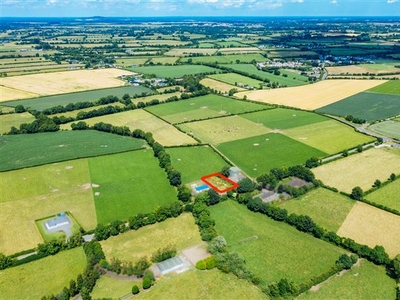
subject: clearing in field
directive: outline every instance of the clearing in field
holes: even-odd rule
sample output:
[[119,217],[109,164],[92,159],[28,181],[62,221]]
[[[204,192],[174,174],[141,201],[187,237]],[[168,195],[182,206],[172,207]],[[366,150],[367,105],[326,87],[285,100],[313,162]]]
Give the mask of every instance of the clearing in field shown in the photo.
[[[400,85],[398,81],[392,80],[391,81],[387,81],[387,82],[377,86],[367,91],[370,92],[385,94],[400,95]],[[398,70],[399,72],[400,70],[400,69]]]
[[181,77],[185,75],[191,75],[203,73],[210,73],[219,72],[219,70],[211,67],[200,65],[178,65],[174,66],[153,66],[137,67],[133,67],[127,68],[132,71],[144,74],[154,74],[158,77],[167,78],[177,78]]
[[400,180],[395,180],[395,181],[391,183],[386,185],[366,196],[365,197],[366,199],[375,203],[389,207],[393,209],[395,209],[400,212],[400,202],[399,198],[400,192]]
[[182,124],[177,126],[189,134],[196,137],[205,143],[210,143],[215,145],[226,142],[263,134],[271,132],[271,130],[263,126],[262,124],[258,125],[248,120],[236,115],[237,116],[230,116],[222,118],[216,118],[214,119]]
[[157,158],[154,158],[152,150],[140,150],[112,155],[97,157],[89,159],[89,166],[92,182],[99,186],[93,188],[96,211],[98,223],[104,224],[116,220],[125,220],[139,213],[145,213],[152,212],[157,206],[161,206],[169,204],[176,200],[176,193],[173,187],[169,183],[164,170],[159,167]]
[[[400,123],[399,121],[395,121],[389,120],[391,121],[385,121],[373,124],[374,125],[369,126],[369,129],[380,134],[400,140]],[[399,104],[400,106],[400,101]]]
[[264,173],[268,173],[272,168],[279,167],[287,167],[302,164],[308,159],[312,157],[316,157],[320,158],[326,156],[326,153],[297,141],[278,133],[270,133],[262,135],[256,136],[228,142],[222,143],[216,147],[228,158],[248,175],[254,178]]
[[6,135],[0,136],[0,171],[5,171],[63,161],[69,160],[77,158],[94,156],[120,152],[143,148],[146,143],[144,140],[124,136],[120,136],[92,130],[85,131],[63,131],[42,133],[14,135]]
[[[71,250],[63,251],[53,256],[49,256],[45,258],[15,267],[0,271],[0,283],[1,299],[40,299],[44,296],[48,296],[52,294],[58,294],[65,286],[69,286],[70,280],[76,280],[77,276],[84,271],[86,264],[86,258],[82,246]],[[48,270],[51,266],[51,271]]]
[[229,84],[216,80],[209,78],[205,78],[200,81],[200,83],[203,85],[210,88],[222,93],[225,94],[229,93],[230,90],[235,89],[239,92],[241,91],[245,91],[247,89],[242,88]]
[[35,117],[31,114],[29,112],[25,112],[23,113],[16,113],[0,115],[0,134],[3,134],[9,132],[12,126],[19,128],[20,125],[24,123],[30,123],[34,121]]
[[283,105],[305,109],[312,110],[331,104],[358,93],[378,85],[382,83],[382,80],[326,80],[317,83],[303,86],[286,88],[282,89],[263,90],[240,92],[235,94],[235,97],[242,98],[246,95],[248,99],[261,102]]
[[[229,251],[238,252],[241,257],[244,258],[249,269],[264,282],[273,282],[285,278],[296,283],[304,282],[312,277],[323,273],[333,266],[340,254],[345,251],[328,243],[301,232],[286,224],[272,220],[264,215],[249,211],[246,207],[229,200],[213,206],[209,208],[212,217],[216,222],[216,227],[218,234],[224,236],[227,242]],[[253,239],[247,239],[254,236],[258,237]]]
[[[60,72],[55,72],[47,74],[38,74],[0,78],[0,85],[11,88],[31,93],[37,94],[42,96],[59,94],[111,87],[123,86],[126,83],[116,77],[133,74],[131,73],[133,72],[117,69],[108,68],[110,69],[81,70]],[[2,101],[12,100],[16,98],[8,99],[2,97]]]
[[226,162],[216,153],[208,146],[200,146],[196,147],[170,148],[166,149],[167,153],[171,156],[171,163],[177,170],[181,172],[182,176],[182,183],[186,184],[199,179],[206,174],[209,174],[214,172],[221,171],[224,166],[228,166]]
[[318,225],[323,227],[330,231],[336,232],[340,227],[355,203],[355,201],[350,199],[347,197],[324,188],[318,188],[299,198],[281,202],[277,204],[280,207],[288,210],[289,214],[294,213],[301,215],[309,215]]
[[313,169],[312,170],[318,180],[319,178],[325,184],[336,188],[349,194],[353,188],[357,186],[361,187],[364,191],[370,189],[377,178],[383,182],[387,180],[391,173],[400,174],[400,155],[391,149],[384,148],[378,149],[374,148],[357,154],[328,163]]
[[108,260],[114,257],[122,260],[129,261],[134,263],[142,257],[147,256],[150,260],[150,256],[159,249],[171,245],[175,246],[178,251],[194,245],[200,243],[201,241],[197,225],[195,224],[193,216],[189,213],[185,213],[176,218],[170,218],[162,222],[146,226],[134,231],[127,232],[100,242],[107,259]]
[[391,258],[393,258],[398,254],[400,254],[400,216],[387,212],[361,202],[357,202],[355,204],[340,228],[337,233],[338,235],[350,238],[361,244],[367,245],[373,248],[377,245],[383,246]]
[[33,93],[27,92],[25,91],[7,87],[3,86],[0,85],[0,93],[1,95],[0,102],[4,102],[6,101],[20,99],[24,99],[37,97],[40,95]]
[[348,271],[340,275],[336,275],[320,285],[299,296],[298,299],[308,299],[312,300],[327,299],[345,299],[349,300],[370,299],[394,299],[396,285],[394,280],[387,276],[384,267],[375,265],[364,259],[362,259]]
[[0,194],[0,252],[9,255],[24,250],[36,247],[38,243],[44,242],[35,224],[35,220],[39,219],[65,211],[70,211],[82,227],[86,230],[92,229],[97,225],[95,209],[93,198],[92,188],[87,159],[76,160],[7,172],[0,172],[0,180],[2,187]]
[[[259,88],[261,84],[262,86],[264,82],[255,79],[238,74],[234,73],[223,73],[225,74],[221,74],[209,75],[208,77],[216,80],[240,87],[249,88]],[[248,97],[248,99],[254,100],[252,98]],[[249,93],[247,92],[241,92],[244,93]],[[242,97],[237,97],[240,98],[244,98]]]

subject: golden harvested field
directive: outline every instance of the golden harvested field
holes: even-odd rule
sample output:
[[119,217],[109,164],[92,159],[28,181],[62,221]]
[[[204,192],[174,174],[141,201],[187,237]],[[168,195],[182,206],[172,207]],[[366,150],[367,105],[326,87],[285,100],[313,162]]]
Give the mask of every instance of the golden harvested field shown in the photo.
[[[73,71],[57,72],[46,74],[35,74],[31,75],[0,78],[0,85],[13,89],[43,96],[67,93],[104,88],[121,86],[125,85],[125,82],[117,78],[119,76],[133,74],[132,72],[116,69],[97,69],[95,70],[81,70]],[[2,96],[1,101],[16,99],[16,96],[9,92],[8,93],[8,98]],[[20,96],[20,91],[16,94]],[[31,98],[27,96],[23,98]]]
[[0,99],[0,103],[5,101],[21,99],[34,98],[40,96],[37,94],[28,92],[21,90],[11,88],[3,86],[0,85],[0,95],[1,95]]
[[378,149],[374,148],[358,154],[352,155],[318,167],[313,169],[312,170],[318,180],[319,178],[325,184],[336,188],[347,193],[351,193],[351,191],[354,187],[359,186],[365,191],[371,188],[375,180],[378,179],[385,182],[389,177],[391,173],[400,174],[400,157],[399,153],[391,149],[385,148]]
[[381,80],[326,80],[317,83],[308,85],[278,89],[264,90],[248,91],[236,93],[235,97],[241,99],[246,95],[248,99],[261,102],[283,105],[305,109],[312,110],[325,106],[366,90],[386,82]]
[[205,78],[200,81],[200,83],[203,85],[212,89],[214,89],[222,93],[228,93],[230,89],[235,89],[239,92],[242,91],[246,91],[246,89],[238,87],[219,81],[209,78]]
[[380,245],[384,247],[391,258],[393,258],[398,254],[400,254],[400,216],[381,210],[361,202],[357,202],[353,207],[337,233],[338,235],[350,238],[361,244],[365,244],[371,247],[378,245]]
[[193,53],[198,53],[206,55],[212,55],[217,52],[217,49],[211,48],[181,48],[179,49],[172,49],[165,53],[164,55],[169,56],[186,56]]
[[369,72],[370,73],[375,74],[386,73],[399,72],[400,70],[400,69],[387,67],[386,69],[381,69],[381,70],[374,68],[369,68],[368,66],[364,65],[351,65],[347,66],[342,66],[328,67],[326,68],[328,72],[330,75],[339,74],[347,74],[345,73],[354,74],[361,74]]

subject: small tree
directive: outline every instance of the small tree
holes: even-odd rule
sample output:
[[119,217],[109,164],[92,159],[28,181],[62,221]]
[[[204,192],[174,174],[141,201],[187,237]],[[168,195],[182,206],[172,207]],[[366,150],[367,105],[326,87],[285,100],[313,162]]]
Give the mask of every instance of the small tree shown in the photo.
[[137,285],[133,285],[132,288],[132,294],[135,295],[139,293],[140,291],[139,292],[139,287]]
[[357,152],[361,153],[363,150],[363,149],[362,145],[358,145],[357,148]]
[[392,182],[393,181],[396,179],[396,175],[393,173],[392,173],[389,178]]
[[357,200],[361,200],[363,196],[363,190],[358,186],[353,188],[351,193],[350,196],[352,199]]
[[381,185],[382,184],[380,180],[379,179],[375,180],[375,181],[373,185],[373,187],[379,188]]

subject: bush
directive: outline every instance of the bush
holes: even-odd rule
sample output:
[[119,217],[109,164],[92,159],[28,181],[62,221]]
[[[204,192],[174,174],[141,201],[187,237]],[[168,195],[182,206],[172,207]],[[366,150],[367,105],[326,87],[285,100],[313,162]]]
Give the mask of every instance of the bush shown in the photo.
[[139,287],[137,285],[133,285],[132,288],[132,294],[135,295],[139,293],[140,291],[139,292]]
[[143,280],[142,285],[144,290],[145,289],[149,289],[151,287],[152,283],[150,279],[146,277],[144,277]]

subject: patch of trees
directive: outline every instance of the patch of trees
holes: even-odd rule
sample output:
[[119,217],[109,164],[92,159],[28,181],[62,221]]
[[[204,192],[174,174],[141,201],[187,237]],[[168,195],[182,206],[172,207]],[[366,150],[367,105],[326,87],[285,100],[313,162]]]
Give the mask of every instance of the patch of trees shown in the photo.
[[139,259],[133,266],[132,262],[131,262],[120,260],[116,258],[111,258],[110,262],[109,262],[104,259],[102,259],[99,263],[100,267],[112,272],[129,276],[134,275],[140,278],[143,277],[144,273],[150,266],[151,265],[147,257],[144,256]]
[[176,256],[177,252],[177,251],[176,247],[172,245],[168,245],[168,246],[159,249],[152,255],[151,260],[156,263],[159,262],[161,262],[168,259]]
[[358,124],[362,124],[366,123],[366,119],[363,119],[355,117],[351,115],[346,115],[345,118],[345,120]]
[[8,133],[9,135],[22,134],[29,134],[43,132],[51,132],[58,131],[59,129],[59,125],[57,124],[51,119],[44,115],[40,113],[35,115],[35,120],[31,123],[24,123],[20,125],[18,130],[16,127],[12,126],[10,131]]

